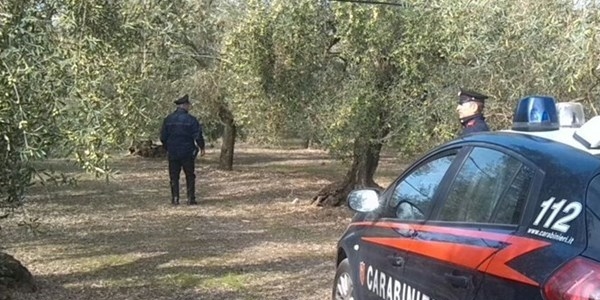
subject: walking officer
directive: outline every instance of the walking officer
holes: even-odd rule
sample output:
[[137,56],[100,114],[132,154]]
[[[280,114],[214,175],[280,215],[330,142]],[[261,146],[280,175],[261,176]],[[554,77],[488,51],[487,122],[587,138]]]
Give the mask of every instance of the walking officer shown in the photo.
[[187,197],[188,205],[193,205],[197,204],[195,196],[195,160],[199,149],[201,156],[205,156],[205,144],[201,125],[196,118],[189,113],[191,105],[187,94],[173,102],[178,106],[176,110],[164,119],[161,131],[161,142],[166,149],[168,154],[169,173],[171,192],[171,202],[174,206],[179,204],[179,181],[182,168],[186,176]]
[[457,96],[459,97],[457,110],[462,128],[462,135],[470,133],[486,131],[490,130],[483,115],[484,103],[488,96],[475,92],[461,89]]

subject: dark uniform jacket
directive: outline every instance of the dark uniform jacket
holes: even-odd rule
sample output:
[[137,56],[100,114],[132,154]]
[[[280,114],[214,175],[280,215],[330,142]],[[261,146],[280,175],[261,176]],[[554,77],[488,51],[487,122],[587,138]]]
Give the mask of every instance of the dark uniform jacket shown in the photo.
[[463,128],[462,135],[465,135],[470,133],[486,131],[490,131],[490,130],[486,122],[485,123],[485,118],[480,114],[477,115],[462,119],[461,122]]
[[169,159],[182,159],[194,157],[197,153],[199,148],[204,150],[205,144],[201,126],[196,118],[188,113],[185,109],[177,108],[177,110],[169,115],[164,119],[161,131],[161,141],[163,145],[167,150]]

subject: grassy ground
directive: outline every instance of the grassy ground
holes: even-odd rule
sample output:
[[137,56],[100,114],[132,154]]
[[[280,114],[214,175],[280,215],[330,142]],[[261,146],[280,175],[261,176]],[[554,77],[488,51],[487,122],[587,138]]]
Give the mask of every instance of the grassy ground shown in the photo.
[[[39,218],[38,232],[34,235],[24,226],[5,225],[0,233],[5,250],[23,262],[35,276],[40,288],[38,293],[14,295],[14,299],[309,299],[329,299],[333,279],[336,241],[347,225],[352,214],[345,208],[316,208],[307,204],[319,188],[343,175],[344,167],[328,158],[324,152],[316,150],[293,150],[259,149],[246,146],[236,149],[235,170],[230,173],[216,170],[217,150],[209,150],[197,165],[197,188],[201,205],[172,207],[169,203],[169,191],[165,160],[124,157],[114,163],[120,174],[109,183],[82,176],[76,186],[56,187],[34,187],[28,198],[28,217]],[[383,160],[376,180],[386,186],[402,168],[388,158]],[[53,161],[51,165],[65,172],[78,172],[65,161]],[[182,179],[182,196],[185,185]]]

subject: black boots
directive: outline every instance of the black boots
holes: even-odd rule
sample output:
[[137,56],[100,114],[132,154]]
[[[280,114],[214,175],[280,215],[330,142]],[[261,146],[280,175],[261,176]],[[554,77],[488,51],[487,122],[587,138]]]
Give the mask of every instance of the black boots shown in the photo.
[[194,205],[199,204],[196,202],[195,195],[195,182],[193,181],[188,181],[188,179],[186,179],[186,181],[188,205]]
[[170,182],[171,188],[171,196],[172,194],[171,203],[173,205],[178,205],[179,203],[179,182],[173,181]]
[[[190,205],[194,205],[199,204],[196,202],[195,191],[195,184],[192,180],[188,181],[186,179],[187,195],[187,200],[188,198],[187,204]],[[171,200],[171,204],[176,205],[178,205],[180,197],[179,196],[179,182],[171,181],[171,193],[172,197]]]

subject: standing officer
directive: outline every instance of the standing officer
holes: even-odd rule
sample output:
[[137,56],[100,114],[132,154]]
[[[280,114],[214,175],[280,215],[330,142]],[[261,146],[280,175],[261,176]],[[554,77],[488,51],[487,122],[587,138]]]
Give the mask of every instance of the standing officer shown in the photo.
[[197,119],[188,113],[191,107],[187,94],[173,102],[178,106],[176,110],[164,119],[161,131],[161,142],[166,149],[168,154],[170,184],[172,197],[170,202],[174,205],[179,205],[179,182],[180,174],[182,167],[186,177],[187,195],[188,204],[193,205],[197,204],[195,197],[195,161],[199,148],[201,156],[205,156],[205,144],[203,136],[202,128]]
[[488,96],[475,92],[461,89],[457,96],[459,97],[457,110],[462,126],[462,135],[475,132],[490,131],[483,115],[484,103]]

